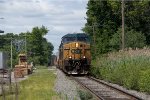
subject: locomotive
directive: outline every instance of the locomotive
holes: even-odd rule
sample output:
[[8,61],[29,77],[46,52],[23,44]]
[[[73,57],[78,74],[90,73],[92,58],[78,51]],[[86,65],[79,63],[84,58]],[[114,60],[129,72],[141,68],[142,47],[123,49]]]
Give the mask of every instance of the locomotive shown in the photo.
[[59,47],[58,63],[58,67],[66,73],[69,74],[88,74],[91,62],[90,44],[90,39],[88,35],[84,33],[74,33],[72,34],[67,34],[62,37],[60,46]]

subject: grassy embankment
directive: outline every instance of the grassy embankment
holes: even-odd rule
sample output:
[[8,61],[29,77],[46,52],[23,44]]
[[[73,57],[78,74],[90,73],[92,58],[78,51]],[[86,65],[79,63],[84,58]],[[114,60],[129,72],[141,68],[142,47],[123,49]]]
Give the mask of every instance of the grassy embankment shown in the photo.
[[123,52],[115,52],[105,55],[102,56],[98,58],[94,61],[93,60],[93,65],[91,69],[91,73],[96,77],[102,79],[103,79],[110,82],[119,84],[129,89],[134,89],[136,90],[150,93],[150,50],[148,49],[142,50],[131,50]]
[[[44,68],[40,69],[42,68],[38,69],[37,68],[36,72],[29,76],[29,78],[18,83],[18,86],[19,90],[18,88],[19,93],[18,96],[18,100],[59,100],[59,96],[55,93],[53,89],[54,89],[54,84],[56,76],[53,73],[55,72],[47,70],[47,68]],[[15,95],[8,95],[7,97],[6,95],[6,100],[12,100],[12,98],[15,98]]]

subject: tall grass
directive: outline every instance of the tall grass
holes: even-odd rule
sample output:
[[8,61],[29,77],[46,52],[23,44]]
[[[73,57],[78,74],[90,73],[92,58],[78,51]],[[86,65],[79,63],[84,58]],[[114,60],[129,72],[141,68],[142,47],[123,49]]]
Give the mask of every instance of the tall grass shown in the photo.
[[[38,69],[37,70],[37,71],[31,75],[27,79],[22,81],[18,83],[18,86],[19,90],[18,88],[19,93],[18,96],[18,100],[53,100],[57,99],[59,100],[59,96],[54,92],[53,87],[54,89],[54,84],[56,77],[53,73],[54,73],[53,71],[49,71],[45,68],[41,69],[42,68]],[[14,95],[8,95],[7,100],[12,100],[14,97]]]
[[119,52],[115,52],[107,54],[97,58],[94,62],[93,60],[93,67],[91,67],[91,72],[95,77],[106,80],[107,81],[119,84],[124,86],[129,89],[133,89],[150,93],[150,50],[148,49],[143,49],[141,50],[131,50],[123,52],[124,51]]

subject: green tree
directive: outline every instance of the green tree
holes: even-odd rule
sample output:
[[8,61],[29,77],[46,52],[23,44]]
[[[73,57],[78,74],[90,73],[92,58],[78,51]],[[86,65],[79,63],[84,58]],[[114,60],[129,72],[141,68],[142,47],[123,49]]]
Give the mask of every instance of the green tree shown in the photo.
[[[94,57],[99,54],[104,53],[106,53],[116,48],[114,45],[110,44],[110,39],[111,41],[113,36],[121,26],[121,1],[119,0],[115,1],[109,0],[104,1],[94,0],[89,0],[87,6],[87,10],[86,15],[87,13],[87,22],[82,30],[85,31],[91,38],[93,42],[93,28],[94,30],[94,31],[96,39],[96,45],[93,46],[93,43],[91,47],[92,51],[94,51],[94,47],[96,47],[97,51],[96,53],[94,52],[92,52],[92,54]],[[150,5],[150,1],[143,1],[140,0],[136,1],[125,1],[125,25],[131,30],[133,29],[134,31],[144,35],[146,39],[145,43],[148,45],[150,44]],[[141,47],[141,44],[137,44],[137,47]],[[126,35],[126,32],[125,33]],[[115,48],[112,48],[113,47]]]
[[145,35],[146,39],[146,44],[149,45],[150,43],[150,1],[146,0],[143,1],[139,0],[137,1],[131,1],[133,2],[126,1],[125,10],[126,8],[125,13],[125,17],[126,21],[125,22],[128,28],[129,26],[130,28],[135,30],[139,32],[141,32]]
[[[130,47],[134,49],[137,47],[137,48],[141,48],[145,46],[145,43],[146,39],[144,35],[145,34],[143,34],[140,32],[138,32],[132,29],[130,30],[129,28],[126,28],[125,32],[126,30],[125,40],[126,44],[125,42],[125,47],[128,48]],[[121,31],[122,33],[121,28],[119,28],[117,32],[113,35],[111,40],[110,41],[111,46],[112,45],[114,49],[119,50],[121,47]]]
[[[94,26],[94,31],[96,39],[96,45],[91,48],[94,49],[95,46],[97,50],[96,54],[95,52],[92,52],[94,58],[95,56],[95,55],[108,52],[109,50],[110,52],[110,48],[109,41],[110,40],[112,35],[114,34],[117,29],[118,25],[119,24],[115,22],[118,22],[118,18],[116,17],[119,17],[115,15],[112,10],[111,6],[108,1],[89,0],[87,10],[88,8],[86,15],[87,13],[87,23],[85,24],[85,28],[82,29],[91,36],[92,40],[93,40],[93,28]],[[95,50],[91,50],[93,51]]]
[[[25,53],[26,49],[25,48],[25,44],[22,44],[23,50],[22,48],[19,52],[17,49],[17,44],[15,45],[14,41],[21,40],[25,40],[25,36],[27,40],[26,43],[27,41],[27,52],[28,62],[32,62],[31,61],[35,63],[36,64],[43,65],[47,65],[47,64],[50,60],[52,54],[53,48],[54,48],[52,44],[46,40],[47,39],[43,37],[47,34],[48,31],[46,27],[42,26],[43,27],[34,27],[32,30],[32,32],[28,32],[17,34],[9,33],[2,35],[0,35],[0,51],[4,51],[8,53],[8,54],[10,58],[10,52],[11,48],[10,48],[11,43],[11,39],[12,37],[13,45],[13,68],[18,62],[18,54],[21,53]],[[9,62],[9,67],[10,65],[10,60]]]
[[35,63],[38,64],[43,65],[49,62],[47,61],[50,60],[51,55],[53,50],[53,45],[51,43],[47,42],[47,41],[44,37],[44,35],[46,35],[48,31],[46,27],[42,26],[41,28],[37,27],[34,27],[31,33],[28,32],[27,34],[30,36],[28,38],[29,42],[28,49],[31,54],[32,61],[33,59]]

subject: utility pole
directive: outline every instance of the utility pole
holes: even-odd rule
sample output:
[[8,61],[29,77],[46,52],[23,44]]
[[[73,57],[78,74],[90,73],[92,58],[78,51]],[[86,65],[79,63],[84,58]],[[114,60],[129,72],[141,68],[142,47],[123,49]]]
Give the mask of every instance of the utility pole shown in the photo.
[[[93,45],[94,49],[94,53],[95,55],[97,51],[96,44],[96,35],[95,30],[97,26],[103,26],[95,22],[94,18],[93,17],[93,21],[91,26],[87,26],[87,27],[91,27],[93,32]],[[87,18],[84,17],[84,19],[88,20],[87,19]],[[105,19],[103,19],[100,23],[104,20]]]
[[95,23],[93,21],[93,39],[94,51],[96,54],[96,42],[95,29]]
[[25,32],[25,53],[27,58],[27,37],[26,39],[27,36]]
[[28,69],[28,66],[27,65],[28,65],[27,54],[27,41],[26,37],[27,35],[26,34],[28,33],[25,33],[25,51],[27,64],[25,65],[27,66]]
[[12,69],[12,36],[11,38],[11,71]]
[[125,46],[125,30],[124,25],[125,27],[124,16],[124,0],[122,0],[122,49],[124,52]]

